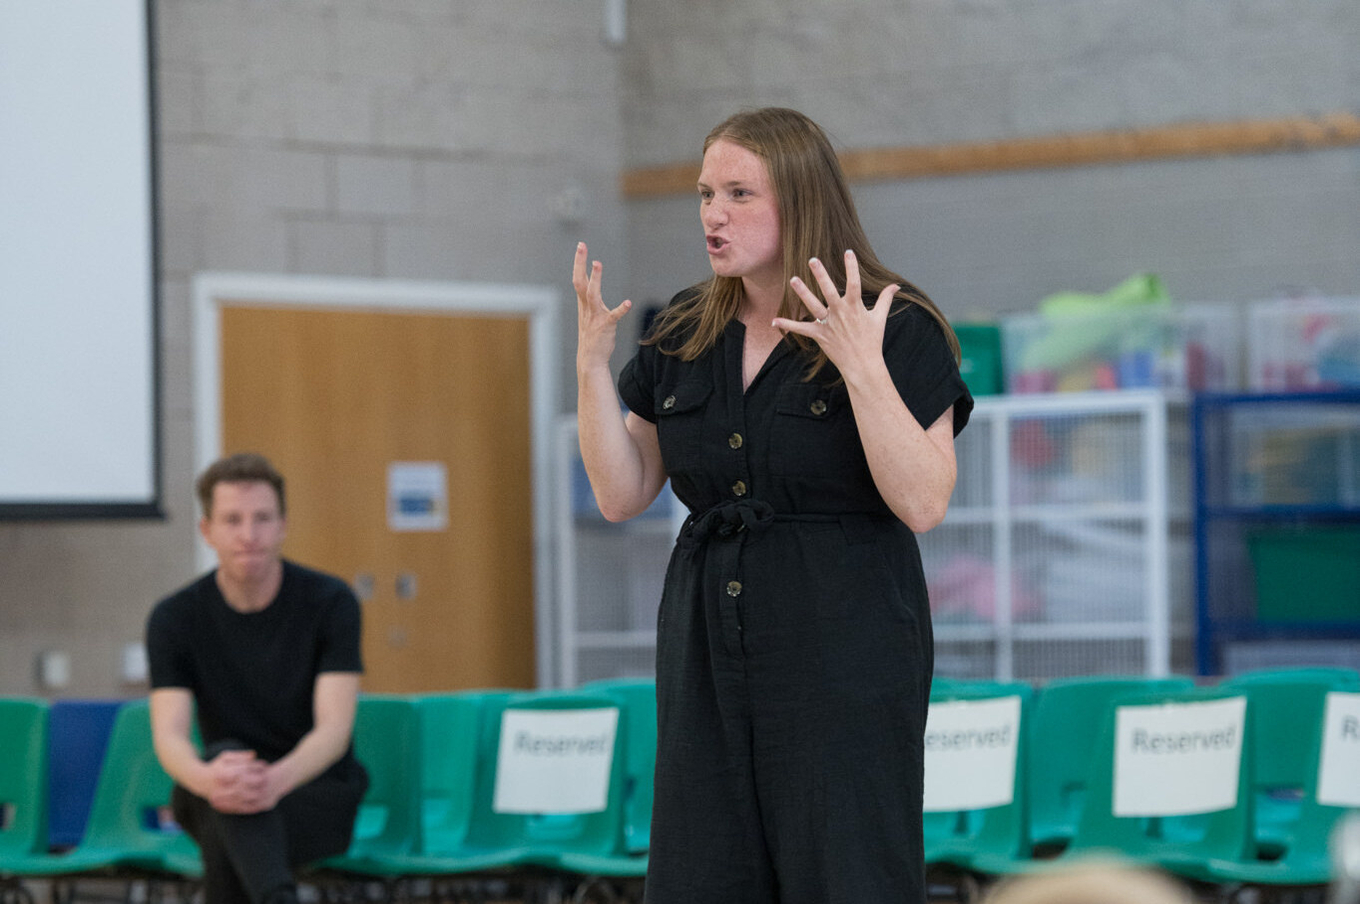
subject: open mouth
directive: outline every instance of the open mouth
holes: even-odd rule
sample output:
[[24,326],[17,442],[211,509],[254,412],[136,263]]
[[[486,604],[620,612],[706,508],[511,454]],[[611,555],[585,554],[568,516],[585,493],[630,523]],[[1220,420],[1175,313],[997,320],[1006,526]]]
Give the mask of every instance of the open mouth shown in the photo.
[[707,246],[710,253],[721,251],[731,243],[721,237],[709,235],[707,237]]

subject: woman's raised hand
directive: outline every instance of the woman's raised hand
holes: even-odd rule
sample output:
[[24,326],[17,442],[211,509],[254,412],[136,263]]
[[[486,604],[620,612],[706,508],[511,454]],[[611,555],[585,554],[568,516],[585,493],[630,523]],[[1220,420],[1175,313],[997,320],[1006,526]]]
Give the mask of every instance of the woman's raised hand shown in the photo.
[[776,318],[772,325],[783,331],[806,336],[816,341],[832,363],[845,375],[859,363],[881,360],[884,334],[892,299],[900,287],[891,283],[881,291],[873,308],[869,309],[863,303],[858,263],[853,251],[845,251],[846,286],[843,295],[835,285],[822,263],[815,258],[810,261],[810,267],[822,294],[822,299],[798,277],[792,278],[790,285],[814,319],[810,321]]
[[615,346],[618,321],[631,309],[631,301],[625,300],[611,310],[604,303],[601,290],[602,264],[597,260],[587,265],[588,253],[586,244],[578,243],[575,255],[573,271],[573,283],[578,303],[578,338],[577,367],[603,364],[607,366]]

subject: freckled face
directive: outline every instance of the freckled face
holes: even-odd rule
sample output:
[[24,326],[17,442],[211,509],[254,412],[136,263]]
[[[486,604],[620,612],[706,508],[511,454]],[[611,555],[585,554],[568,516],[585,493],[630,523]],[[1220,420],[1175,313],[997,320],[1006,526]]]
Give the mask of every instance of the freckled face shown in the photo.
[[741,278],[751,284],[783,283],[783,266],[778,204],[765,163],[756,154],[734,143],[721,139],[712,144],[704,156],[698,187],[701,203],[701,219],[704,227],[711,266],[716,275]]

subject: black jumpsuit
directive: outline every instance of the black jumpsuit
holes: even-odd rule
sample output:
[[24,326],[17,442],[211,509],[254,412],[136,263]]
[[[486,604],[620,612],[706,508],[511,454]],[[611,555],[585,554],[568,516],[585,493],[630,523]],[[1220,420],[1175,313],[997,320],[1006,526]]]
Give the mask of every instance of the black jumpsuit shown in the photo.
[[[675,492],[690,510],[669,564],[658,620],[658,754],[647,897],[652,904],[865,904],[925,901],[922,856],[922,742],[933,659],[929,606],[915,536],[889,509],[873,484],[845,387],[830,364],[813,382],[803,382],[808,362],[787,339],[777,347],[746,391],[742,389],[743,324],[734,320],[711,350],[691,363],[644,345],[619,378],[620,395],[631,411],[656,424],[663,461]],[[953,405],[955,434],[966,424],[973,404],[938,324],[914,303],[888,318],[884,356],[899,392],[924,428]]]

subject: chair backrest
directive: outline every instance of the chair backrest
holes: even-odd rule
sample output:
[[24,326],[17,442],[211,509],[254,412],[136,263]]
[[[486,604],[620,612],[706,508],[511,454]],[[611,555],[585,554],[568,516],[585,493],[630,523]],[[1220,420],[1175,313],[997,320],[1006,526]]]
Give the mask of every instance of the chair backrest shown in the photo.
[[157,854],[191,852],[196,849],[188,836],[174,824],[170,812],[172,781],[162,768],[154,752],[148,699],[142,698],[125,702],[119,709],[112,727],[96,785],[85,830],[78,848],[118,851],[128,854]]
[[655,680],[643,678],[619,678],[593,682],[582,687],[587,691],[602,691],[621,700],[628,713],[627,759],[624,810],[624,830],[626,851],[631,854],[645,853],[650,848],[650,828],[654,797],[654,780],[657,744],[657,709]]
[[[469,827],[468,844],[481,849],[530,851],[552,857],[563,852],[614,855],[624,852],[622,806],[626,772],[627,713],[616,698],[600,693],[543,691],[484,701],[475,807]],[[613,718],[612,742],[598,752],[608,757],[603,810],[560,812],[551,807],[535,812],[525,812],[523,806],[509,807],[497,800],[498,776],[511,760],[501,758],[503,734],[508,714],[540,713],[549,711],[577,716],[590,713]],[[569,778],[563,782],[553,770],[560,768],[561,757],[545,754],[536,768],[544,768],[558,787],[579,791]],[[602,743],[602,738],[563,739],[564,743]],[[503,790],[522,790],[527,784],[507,781]],[[503,737],[509,747],[520,742],[507,731]],[[545,749],[555,749],[555,741],[546,742]]]
[[47,848],[48,730],[49,709],[43,700],[2,697],[0,701],[0,855],[25,855],[41,853]]
[[[1335,770],[1342,776],[1360,776],[1360,702],[1360,687],[1326,688],[1312,685],[1307,693],[1311,699],[1299,699],[1298,706],[1317,710],[1322,730],[1316,732],[1312,743],[1302,739],[1297,743],[1311,749],[1315,766],[1305,781],[1298,814],[1285,843],[1284,859],[1330,860],[1335,824],[1348,812],[1360,809],[1360,796],[1355,793],[1355,782],[1347,782],[1351,793],[1342,800],[1319,800],[1331,790],[1320,792],[1319,783],[1323,767]],[[1329,705],[1345,703],[1347,715],[1327,723]],[[1335,762],[1323,763],[1327,754],[1336,758]]]
[[1260,852],[1266,857],[1295,857],[1302,851],[1325,857],[1328,832],[1345,808],[1320,803],[1316,795],[1328,697],[1333,692],[1360,693],[1360,675],[1344,669],[1294,669],[1250,674],[1223,680],[1220,686],[1241,692],[1250,700],[1254,735],[1254,766],[1252,783],[1255,794],[1255,837]]
[[[1217,688],[1135,694],[1118,700],[1106,718],[1091,755],[1086,798],[1069,853],[1115,852],[1128,857],[1163,864],[1201,862],[1213,859],[1239,861],[1255,853],[1252,836],[1251,725],[1248,702],[1242,694]],[[1221,788],[1204,781],[1190,788],[1172,777],[1189,756],[1205,756],[1207,751],[1216,758],[1211,778],[1221,778]],[[1128,731],[1123,723],[1147,717],[1161,717],[1175,716],[1186,728],[1167,729],[1166,734]],[[1135,765],[1120,760],[1137,760],[1142,779],[1136,794],[1129,792],[1130,783],[1117,772]],[[1194,806],[1192,797],[1214,796],[1222,790],[1222,799],[1211,805]]]
[[[1028,683],[969,681],[933,685],[930,700],[931,709],[936,718],[928,719],[926,739],[926,789],[927,809],[923,821],[927,861],[966,859],[980,852],[1007,859],[1027,855],[1027,806],[1024,776],[1027,768],[1026,727],[1034,689]],[[961,791],[971,790],[962,782],[933,773],[933,765],[945,763],[939,757],[967,756],[974,747],[987,747],[996,753],[1013,757],[1009,765],[1013,771],[1005,799],[977,807],[939,803]],[[954,739],[937,719],[952,704],[994,703],[1003,705],[965,732],[965,742],[953,744]],[[1019,718],[1012,734],[995,726],[1006,720],[1012,711]],[[969,708],[959,708],[956,713],[966,718]],[[976,734],[978,744],[965,743]],[[991,764],[982,771],[992,774]],[[1008,704],[1014,700],[1014,711]]]
[[122,701],[111,699],[60,699],[49,704],[48,733],[48,840],[51,847],[61,849],[75,846],[83,836],[110,733]]
[[1236,687],[1265,683],[1319,683],[1336,687],[1347,687],[1360,686],[1360,672],[1352,668],[1337,666],[1306,666],[1302,667],[1289,667],[1254,669],[1224,678],[1221,684]]
[[369,773],[369,786],[361,803],[349,854],[354,856],[415,853],[422,849],[420,788],[421,780],[421,746],[419,716],[415,705],[408,697],[364,695],[358,699],[353,735],[355,755]]
[[1062,848],[1073,838],[1085,799],[1091,747],[1116,699],[1136,693],[1187,690],[1195,686],[1192,678],[1181,676],[1154,678],[1142,676],[1091,676],[1053,679],[1039,688],[1029,723],[1028,740],[1030,755],[1027,782],[1030,840],[1041,849]]
[[[1318,736],[1321,726],[1323,696],[1327,690],[1360,689],[1360,673],[1345,669],[1310,668],[1306,669],[1286,669],[1248,673],[1223,680],[1219,686],[1242,692],[1249,698],[1255,724],[1254,783],[1259,793],[1290,789],[1301,792],[1309,778],[1316,771],[1318,751],[1305,740]],[[1291,743],[1282,743],[1280,739],[1291,739]]]
[[421,771],[421,799],[423,850],[429,853],[445,853],[455,851],[466,844],[474,808],[483,709],[491,702],[504,700],[517,692],[505,690],[481,690],[420,695],[413,699],[420,716],[422,756]]

